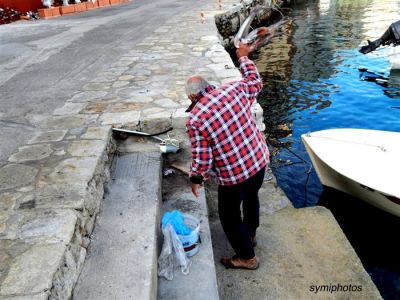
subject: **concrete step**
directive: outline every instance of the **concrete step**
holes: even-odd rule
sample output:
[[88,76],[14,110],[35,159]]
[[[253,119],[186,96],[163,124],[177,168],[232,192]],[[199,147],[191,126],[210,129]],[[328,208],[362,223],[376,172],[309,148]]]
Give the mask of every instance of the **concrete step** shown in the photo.
[[187,174],[183,174],[178,171],[174,171],[174,173],[163,178],[163,203],[162,212],[176,210],[187,213],[199,219],[201,223],[200,228],[200,234],[201,242],[198,253],[190,258],[192,262],[189,275],[183,275],[179,269],[175,269],[173,281],[169,281],[164,278],[159,278],[158,287],[158,300],[174,299],[209,300],[214,300],[219,299],[216,275],[208,216],[207,208],[204,189],[201,189],[201,197],[195,198],[191,192],[191,186]]
[[260,268],[254,271],[226,269],[219,261],[222,256],[234,254],[221,226],[216,208],[217,199],[216,184],[212,180],[206,185],[209,208],[214,208],[210,217],[210,225],[213,241],[213,246],[218,282],[219,294],[221,299],[305,299],[382,299],[376,287],[332,214],[328,209],[319,206],[299,209],[294,208],[284,193],[278,186],[276,180],[272,174],[268,173],[259,194],[260,202],[260,226],[257,231],[257,245],[255,249],[256,254],[260,259]]
[[157,287],[157,268],[159,224],[160,220],[161,190],[161,172],[162,166],[161,155],[158,148],[147,152],[143,147],[137,146],[141,152],[119,154],[114,159],[111,180],[106,190],[106,194],[96,224],[89,249],[88,256],[74,291],[74,299],[156,299]]
[[[257,232],[257,239],[258,243],[255,250],[260,259],[260,268],[255,271],[225,269],[220,263],[216,261],[219,290],[222,299],[363,299],[382,299],[376,287],[368,274],[364,269],[358,257],[331,213],[328,209],[319,206],[307,208],[297,209],[290,207],[285,208],[271,215],[262,215],[260,219],[260,226]],[[212,222],[213,239],[217,241],[214,250],[217,259],[223,255],[232,255],[233,251],[226,239],[218,219],[214,218]]]

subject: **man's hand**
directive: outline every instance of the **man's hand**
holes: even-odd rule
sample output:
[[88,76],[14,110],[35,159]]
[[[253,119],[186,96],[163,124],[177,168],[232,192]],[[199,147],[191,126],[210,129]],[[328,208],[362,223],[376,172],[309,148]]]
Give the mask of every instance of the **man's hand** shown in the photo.
[[192,190],[192,192],[195,197],[198,198],[200,194],[199,191],[200,184],[193,183],[191,184]]
[[251,44],[240,43],[240,45],[238,49],[236,51],[237,58],[239,59],[244,56],[249,56],[253,49],[251,45]]

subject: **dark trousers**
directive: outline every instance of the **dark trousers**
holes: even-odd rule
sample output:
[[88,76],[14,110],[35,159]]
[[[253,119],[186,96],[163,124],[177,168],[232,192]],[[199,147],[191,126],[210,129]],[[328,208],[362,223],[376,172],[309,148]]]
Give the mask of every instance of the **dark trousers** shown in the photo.
[[[257,227],[259,226],[259,203],[258,192],[263,182],[265,170],[265,167],[250,178],[240,184],[228,186],[218,186],[218,207],[220,220],[225,233],[233,249],[240,258],[247,259],[253,258],[255,255],[252,243],[250,238],[255,236]],[[243,209],[243,217],[242,219],[241,204]]]

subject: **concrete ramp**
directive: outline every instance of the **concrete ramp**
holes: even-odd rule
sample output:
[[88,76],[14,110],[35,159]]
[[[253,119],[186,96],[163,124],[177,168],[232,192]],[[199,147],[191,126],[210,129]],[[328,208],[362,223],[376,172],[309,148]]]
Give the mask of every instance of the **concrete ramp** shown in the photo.
[[85,299],[156,299],[157,291],[157,239],[159,223],[159,214],[161,198],[161,155],[159,151],[122,154],[114,158],[111,181],[108,185],[104,201],[97,219],[90,246],[88,256],[74,291],[74,299],[80,300]]

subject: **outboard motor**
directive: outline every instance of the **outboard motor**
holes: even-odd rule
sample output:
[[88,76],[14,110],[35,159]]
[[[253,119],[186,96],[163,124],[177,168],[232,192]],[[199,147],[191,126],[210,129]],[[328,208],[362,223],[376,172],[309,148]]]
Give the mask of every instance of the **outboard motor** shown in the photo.
[[359,50],[360,53],[366,54],[371,52],[375,50],[379,47],[383,45],[388,45],[393,44],[393,46],[396,46],[400,44],[400,20],[391,24],[381,37],[376,40],[372,41],[372,42],[368,40],[368,45],[362,46]]

